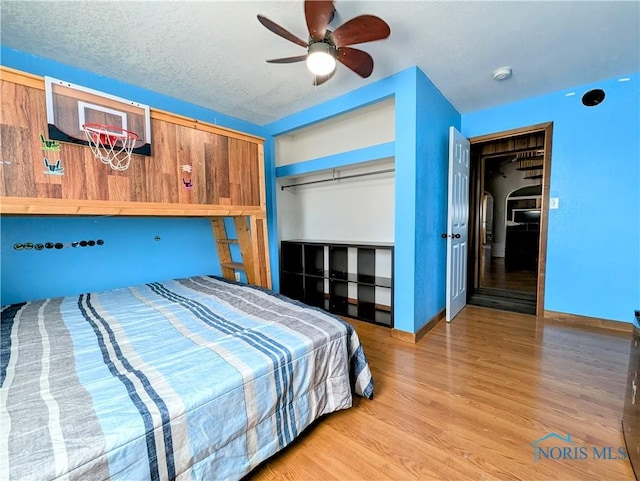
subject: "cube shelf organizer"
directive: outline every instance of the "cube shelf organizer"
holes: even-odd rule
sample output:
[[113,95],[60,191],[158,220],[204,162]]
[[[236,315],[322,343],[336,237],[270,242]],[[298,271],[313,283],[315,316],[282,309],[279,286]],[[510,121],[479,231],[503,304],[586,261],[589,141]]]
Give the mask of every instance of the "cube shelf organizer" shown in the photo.
[[393,243],[340,242],[309,240],[288,240],[281,242],[281,262],[280,291],[284,295],[341,316],[345,316],[393,328]]

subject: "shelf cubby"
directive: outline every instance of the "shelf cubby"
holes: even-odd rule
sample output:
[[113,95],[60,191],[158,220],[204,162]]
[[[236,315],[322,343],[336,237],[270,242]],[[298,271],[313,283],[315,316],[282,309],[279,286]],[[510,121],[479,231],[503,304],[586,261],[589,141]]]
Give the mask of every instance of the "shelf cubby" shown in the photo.
[[329,277],[335,279],[342,279],[346,280],[348,277],[348,248],[344,246],[329,246],[329,262],[330,266],[329,271]]
[[305,276],[304,285],[304,302],[309,305],[325,309],[326,307],[325,299],[326,299],[324,284],[324,277],[309,276]]
[[284,272],[297,273],[302,273],[303,269],[303,258],[302,254],[303,250],[303,245],[292,243],[282,243],[281,248],[282,269]]
[[295,299],[300,300],[304,299],[305,292],[304,285],[304,279],[302,274],[300,274],[283,271],[280,278],[280,292],[285,296]]
[[340,280],[330,280],[330,291],[329,295],[330,303],[330,311],[342,315],[347,315],[348,311],[348,283]]
[[384,326],[392,327],[392,315],[390,311],[386,310],[376,309],[375,314],[375,321],[373,321],[377,324],[386,325]]
[[363,283],[374,284],[376,275],[375,270],[375,259],[376,253],[375,249],[367,248],[362,248],[357,250],[357,271],[358,281]]
[[324,246],[314,245],[309,244],[304,246],[304,273],[309,275],[322,276],[324,275]]
[[312,306],[319,307],[338,315],[345,316],[390,327],[393,327],[393,244],[327,242],[323,241],[293,240],[281,242],[281,292]]

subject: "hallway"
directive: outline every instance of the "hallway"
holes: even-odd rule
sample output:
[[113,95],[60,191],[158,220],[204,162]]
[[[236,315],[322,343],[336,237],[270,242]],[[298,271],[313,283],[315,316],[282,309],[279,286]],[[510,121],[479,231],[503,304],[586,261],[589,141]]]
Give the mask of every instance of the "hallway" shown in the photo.
[[528,270],[520,270],[508,271],[505,267],[505,259],[500,257],[490,257],[490,246],[485,246],[480,281],[480,288],[469,293],[468,304],[526,314],[536,314],[536,306],[537,272]]

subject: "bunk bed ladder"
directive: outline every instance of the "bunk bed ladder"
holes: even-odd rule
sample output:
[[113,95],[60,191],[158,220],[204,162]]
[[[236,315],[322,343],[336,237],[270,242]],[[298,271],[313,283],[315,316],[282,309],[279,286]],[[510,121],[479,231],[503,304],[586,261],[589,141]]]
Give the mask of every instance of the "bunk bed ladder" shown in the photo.
[[[255,263],[255,258],[252,238],[246,216],[233,216],[237,238],[232,240],[228,236],[225,224],[225,217],[212,217],[211,221],[223,278],[234,281],[236,280],[236,272],[241,271],[245,273],[248,284],[261,285],[256,274]],[[231,245],[239,245],[242,261],[238,262],[232,260]]]

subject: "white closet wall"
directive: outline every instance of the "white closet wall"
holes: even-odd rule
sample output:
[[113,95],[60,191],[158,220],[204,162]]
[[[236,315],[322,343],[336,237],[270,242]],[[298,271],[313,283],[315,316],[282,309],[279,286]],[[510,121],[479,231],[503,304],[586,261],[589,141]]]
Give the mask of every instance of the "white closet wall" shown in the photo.
[[[386,158],[318,171],[295,177],[277,178],[277,199],[279,239],[284,240],[298,239],[313,240],[387,242],[394,242],[394,213],[395,177],[393,172],[281,189],[280,186],[355,175],[377,171],[394,169],[394,158]],[[395,104],[392,98],[321,122],[278,137],[275,142],[276,152],[276,166],[281,167],[387,143],[395,141]]]
[[[312,240],[394,242],[394,172],[289,188],[278,191],[278,222],[281,239],[303,239]],[[384,162],[377,162],[372,165],[337,171],[336,177],[374,171],[393,169],[394,163],[392,159]],[[332,178],[332,171],[286,180],[287,184]]]
[[279,180],[277,182],[277,195],[278,239],[283,240],[299,239],[303,238],[302,233],[300,219],[302,218],[301,205],[296,193],[291,189],[282,190],[280,187],[283,183]]
[[282,166],[350,151],[369,146],[395,141],[395,114],[394,99],[389,99],[330,119],[276,138],[275,147],[276,154],[275,165]]

